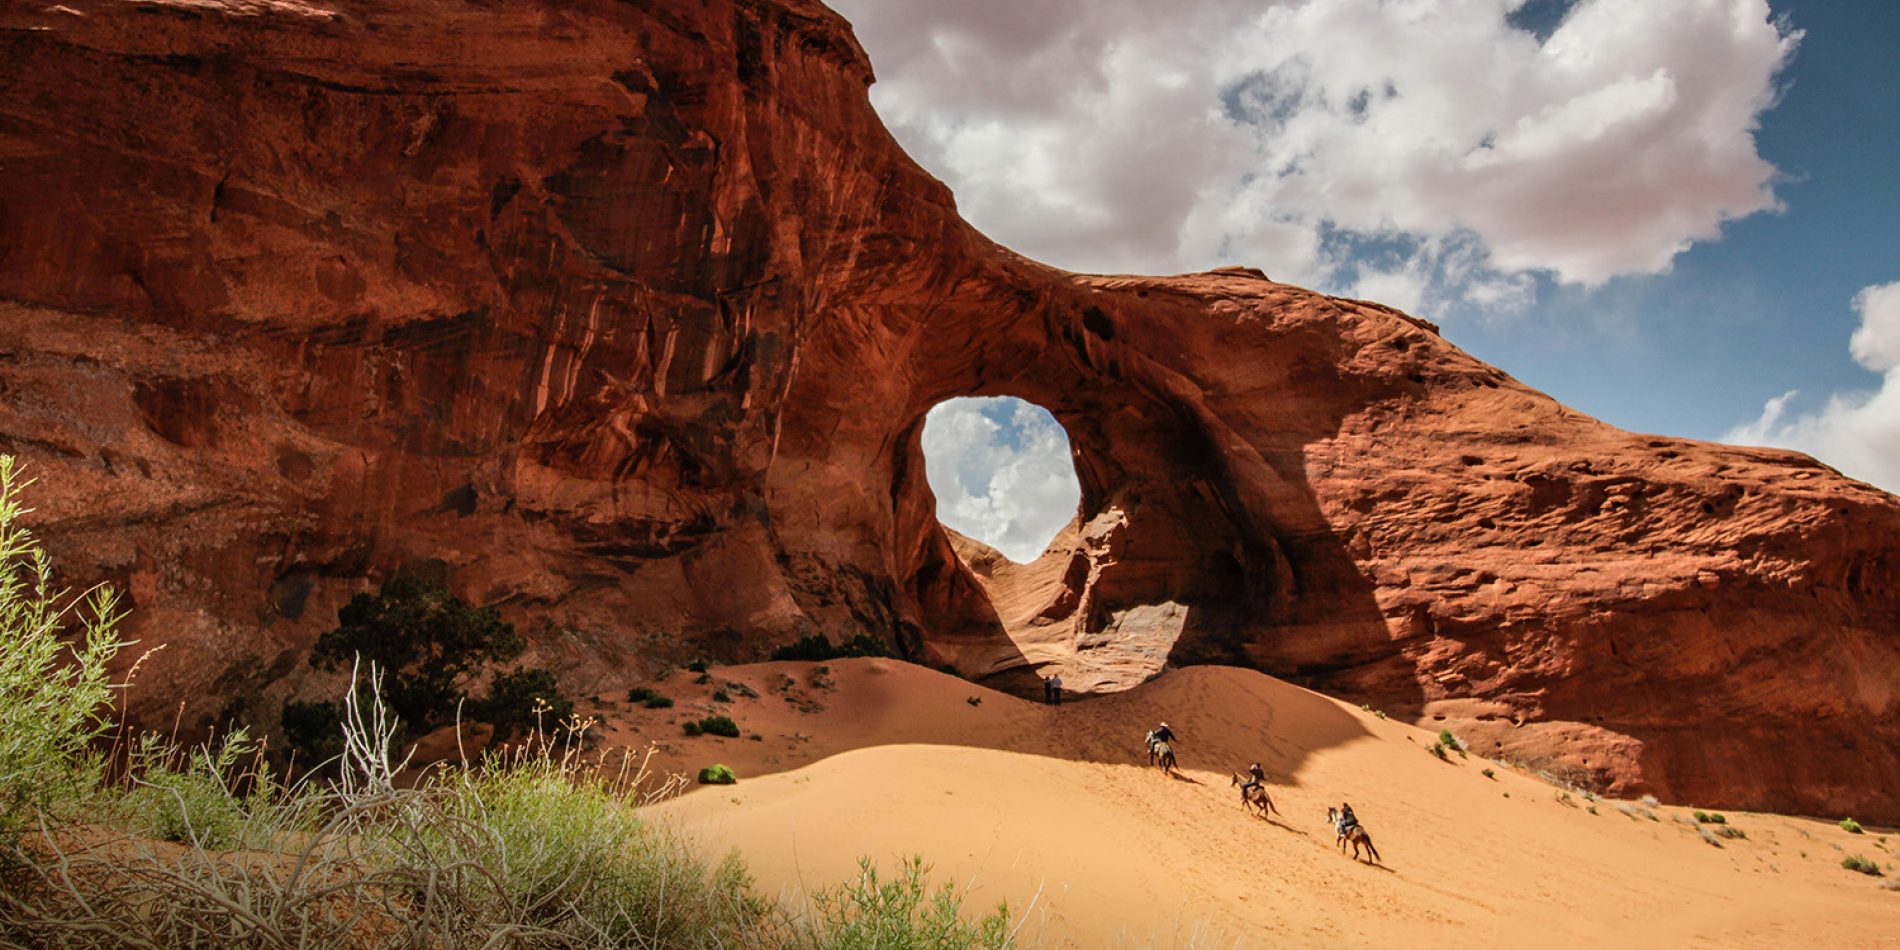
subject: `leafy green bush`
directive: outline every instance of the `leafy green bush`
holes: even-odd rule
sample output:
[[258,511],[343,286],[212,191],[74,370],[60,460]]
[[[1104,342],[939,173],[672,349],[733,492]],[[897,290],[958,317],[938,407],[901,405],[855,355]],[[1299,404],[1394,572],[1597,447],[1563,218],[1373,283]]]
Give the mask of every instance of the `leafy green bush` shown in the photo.
[[464,773],[454,783],[447,818],[474,836],[449,842],[446,849],[487,872],[467,880],[473,890],[463,898],[496,918],[517,907],[525,922],[562,936],[557,945],[691,947],[724,945],[762,920],[766,906],[750,893],[750,881],[735,854],[710,872],[694,860],[684,844],[647,825],[609,789],[545,758],[507,767]]
[[683,733],[690,737],[696,737],[701,735],[704,731],[700,721],[693,720],[682,723]]
[[722,715],[704,717],[699,723],[703,731],[707,734],[731,738],[738,738],[741,733],[735,722],[729,717]]
[[304,765],[311,766],[330,761],[340,755],[343,749],[342,712],[337,703],[328,701],[309,702],[292,700],[284,705],[281,716],[284,735],[292,748],[308,758]]
[[731,768],[723,764],[716,764],[702,769],[698,775],[698,783],[705,784],[732,785],[737,782],[736,776]]
[[492,682],[489,695],[477,707],[477,716],[495,726],[494,741],[505,741],[517,731],[538,729],[552,731],[573,718],[575,704],[562,693],[553,672],[540,668],[529,668],[498,675]]
[[183,755],[159,742],[156,736],[144,736],[132,754],[131,766],[132,787],[118,798],[115,810],[121,823],[145,836],[165,841],[186,843],[209,850],[230,850],[252,843],[246,833],[251,824],[251,804],[236,792],[239,759],[255,753],[256,747],[240,729],[215,746],[208,745]]
[[453,721],[457,705],[467,699],[467,687],[488,663],[512,661],[522,653],[526,644],[495,608],[472,608],[441,584],[404,571],[386,581],[377,594],[360,593],[338,611],[339,627],[320,635],[310,663],[329,671],[356,663],[372,664],[385,672],[384,693],[388,708],[413,731],[424,732]]
[[733,701],[731,695],[724,690],[717,690],[711,695],[711,699],[716,702],[725,703],[729,703]]
[[862,657],[891,657],[892,653],[890,645],[880,638],[869,633],[859,633],[840,645],[834,645],[824,634],[814,633],[774,650],[770,658],[779,661],[824,661],[841,658]]
[[1863,828],[1858,822],[1851,818],[1844,818],[1839,823],[1840,827],[1849,834],[1863,834]]
[[[93,740],[109,729],[110,682],[106,667],[124,644],[117,639],[118,599],[112,590],[102,586],[75,598],[51,586],[51,565],[36,539],[20,520],[31,511],[22,505],[22,493],[30,484],[12,457],[0,455],[0,842],[20,830],[36,812],[82,792],[97,781],[97,768],[86,763],[85,753]],[[68,627],[78,628],[77,640],[68,639]]]
[[883,881],[869,859],[860,859],[858,876],[843,885],[817,893],[812,899],[813,912],[788,943],[789,947],[834,950],[881,950],[885,948],[925,947],[952,950],[1013,947],[1009,909],[1006,902],[981,919],[965,922],[960,915],[962,897],[952,884],[944,884],[933,892],[928,887],[928,869],[919,856],[906,861],[893,881]]
[[[338,627],[321,635],[309,661],[316,668],[330,670],[360,664],[384,670],[384,701],[410,734],[423,734],[453,721],[461,711],[494,725],[496,741],[504,741],[520,730],[542,726],[550,729],[573,714],[573,702],[560,691],[553,673],[542,668],[518,669],[494,676],[488,694],[470,703],[470,689],[492,663],[513,661],[525,650],[525,643],[494,607],[473,608],[438,582],[404,571],[386,581],[377,594],[360,593],[338,611]],[[284,732],[291,745],[314,764],[332,758],[340,746],[341,710],[335,702],[292,702],[284,706]]]
[[640,704],[648,708],[670,708],[673,704],[673,700],[655,690],[645,687],[637,687],[628,691],[628,702]]
[[1880,876],[1883,872],[1878,864],[1861,856],[1856,855],[1844,858],[1840,864],[1843,868],[1872,876]]
[[1726,824],[1726,817],[1719,813],[1709,813],[1698,810],[1694,810],[1693,815],[1697,821],[1701,823],[1720,824]]

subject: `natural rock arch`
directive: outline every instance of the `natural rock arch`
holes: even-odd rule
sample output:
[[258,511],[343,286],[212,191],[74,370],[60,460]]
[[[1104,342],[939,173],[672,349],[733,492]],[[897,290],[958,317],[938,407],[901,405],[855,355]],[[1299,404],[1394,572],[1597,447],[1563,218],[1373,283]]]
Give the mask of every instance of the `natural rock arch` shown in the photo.
[[[807,632],[880,632],[910,653],[1007,681],[1025,652],[935,526],[916,453],[921,414],[951,395],[1012,394],[1049,407],[1077,442],[1086,518],[1073,608],[1044,627],[1160,659],[1237,661],[1406,716],[1444,720],[1478,747],[1575,767],[1608,784],[1721,805],[1896,816],[1900,772],[1900,502],[1799,455],[1629,434],[1570,411],[1457,350],[1427,324],[1376,304],[1317,295],[1242,269],[1171,278],[1072,275],[1012,255],[963,223],[948,192],[900,152],[869,106],[870,67],[842,20],[810,0],[528,4],[68,3],[0,10],[9,73],[1,81],[0,446],[37,466],[43,533],[76,582],[112,579],[131,593],[136,636],[155,646],[132,717],[167,724],[184,695],[195,719],[262,718],[308,684],[304,656],[341,601],[411,559],[443,561],[465,596],[508,609],[577,692],[611,688],[635,669],[705,656],[748,660]],[[1099,663],[1103,688],[1138,678],[1145,665]]]

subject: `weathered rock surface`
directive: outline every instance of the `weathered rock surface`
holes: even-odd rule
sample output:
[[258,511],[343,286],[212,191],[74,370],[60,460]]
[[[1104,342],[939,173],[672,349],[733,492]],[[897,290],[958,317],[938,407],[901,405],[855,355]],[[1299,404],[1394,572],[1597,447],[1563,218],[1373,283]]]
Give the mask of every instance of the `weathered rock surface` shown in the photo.
[[[948,191],[902,155],[868,105],[869,64],[841,19],[809,0],[581,0],[553,4],[69,0],[0,6],[0,451],[24,455],[39,478],[40,526],[73,583],[108,579],[129,590],[142,647],[161,645],[128,702],[145,721],[269,715],[311,675],[301,659],[344,599],[406,563],[437,565],[470,598],[502,604],[580,694],[695,655],[746,659],[806,632],[886,634],[917,660],[1033,686],[1032,673],[1063,669],[1070,689],[1123,688],[1163,663],[1238,662],[1459,731],[1477,748],[1579,769],[1615,786],[1715,805],[1900,817],[1900,501],[1795,454],[1628,434],[1573,412],[1459,351],[1424,323],[1375,304],[1319,296],[1243,270],[1171,278],[1076,276],[1013,256],[961,222]],[[1010,394],[1047,406],[1069,431],[1084,495],[1076,529],[1038,564],[1001,571],[939,528],[918,452],[922,415],[940,399]]]

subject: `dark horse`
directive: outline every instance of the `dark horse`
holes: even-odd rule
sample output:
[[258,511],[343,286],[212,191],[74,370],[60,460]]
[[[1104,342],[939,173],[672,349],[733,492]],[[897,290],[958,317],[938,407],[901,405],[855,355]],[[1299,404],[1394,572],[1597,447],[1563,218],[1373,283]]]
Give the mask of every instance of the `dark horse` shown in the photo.
[[1236,773],[1231,773],[1230,787],[1243,786],[1241,801],[1244,809],[1257,812],[1260,818],[1267,818],[1270,813],[1278,813],[1264,785],[1245,787],[1246,780]]
[[1177,766],[1176,758],[1170,743],[1158,740],[1152,730],[1146,737],[1151,765],[1159,765],[1165,773],[1171,774]]
[[1328,821],[1333,824],[1336,834],[1336,842],[1343,855],[1347,841],[1352,843],[1354,860],[1360,859],[1360,849],[1362,844],[1370,856],[1369,864],[1375,861],[1382,864],[1382,860],[1365,829],[1355,822],[1349,827],[1345,825],[1343,815],[1336,809],[1328,807]]

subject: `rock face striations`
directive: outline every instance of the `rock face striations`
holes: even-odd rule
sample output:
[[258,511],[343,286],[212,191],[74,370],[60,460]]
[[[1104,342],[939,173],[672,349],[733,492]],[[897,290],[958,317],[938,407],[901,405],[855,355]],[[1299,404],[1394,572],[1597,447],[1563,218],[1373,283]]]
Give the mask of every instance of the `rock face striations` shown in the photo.
[[[1168,663],[1242,663],[1408,717],[1444,721],[1480,752],[1517,756],[1609,785],[1717,805],[1900,816],[1900,501],[1796,455],[1628,434],[1573,412],[1450,346],[1430,325],[1376,304],[1321,296],[1242,269],[1171,278],[1070,275],[1008,253],[962,222],[947,191],[903,155],[868,105],[871,68],[842,19],[809,0],[513,3],[254,0],[67,0],[0,11],[0,452],[23,455],[36,475],[40,527],[74,584],[107,579],[130,592],[140,650],[161,644],[128,700],[137,718],[266,717],[311,675],[302,659],[348,595],[408,564],[442,572],[469,598],[503,605],[580,694],[695,655],[746,659],[806,633],[886,635],[912,658],[1009,685],[1057,669],[1072,690],[1124,689]],[[1084,499],[1075,525],[1037,565],[1013,566],[938,526],[919,451],[923,413],[949,396],[1019,395],[1049,408],[1069,431]]]

